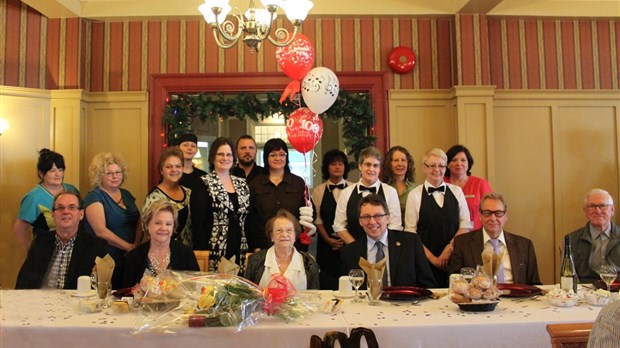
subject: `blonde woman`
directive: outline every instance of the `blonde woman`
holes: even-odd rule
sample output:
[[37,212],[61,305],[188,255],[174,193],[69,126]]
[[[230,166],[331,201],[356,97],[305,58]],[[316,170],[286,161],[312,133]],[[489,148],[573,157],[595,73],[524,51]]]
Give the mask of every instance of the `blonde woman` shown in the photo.
[[123,280],[123,287],[131,287],[138,283],[145,274],[156,276],[166,270],[182,270],[199,271],[198,263],[192,249],[173,239],[172,235],[176,229],[178,214],[174,203],[166,200],[155,200],[143,211],[142,224],[144,230],[148,232],[150,239],[137,247],[127,254]]
[[87,232],[93,233],[98,237],[107,241],[109,245],[109,253],[116,263],[112,282],[113,288],[119,288],[122,281],[123,255],[139,244],[142,238],[142,231],[139,223],[140,213],[135,203],[135,197],[127,190],[121,188],[127,173],[127,168],[125,162],[119,155],[111,153],[99,153],[93,159],[89,167],[89,175],[94,189],[87,194],[84,200],[86,219],[85,227]]

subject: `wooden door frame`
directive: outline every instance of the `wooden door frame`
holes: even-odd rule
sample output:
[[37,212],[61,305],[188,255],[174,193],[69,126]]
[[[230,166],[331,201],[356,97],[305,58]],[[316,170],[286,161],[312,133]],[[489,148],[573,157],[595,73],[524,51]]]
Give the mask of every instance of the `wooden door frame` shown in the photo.
[[[239,92],[262,92],[283,90],[286,85],[292,80],[282,73],[211,73],[209,74],[152,74],[149,79],[149,157],[148,161],[149,187],[154,187],[159,177],[157,162],[164,144],[166,135],[162,116],[166,105],[166,100],[172,94],[183,93],[216,92],[230,93]],[[348,92],[366,92],[370,94],[375,117],[375,125],[370,131],[376,138],[376,146],[383,152],[387,151],[389,144],[389,122],[387,110],[387,74],[382,72],[343,72],[337,74],[342,89]]]

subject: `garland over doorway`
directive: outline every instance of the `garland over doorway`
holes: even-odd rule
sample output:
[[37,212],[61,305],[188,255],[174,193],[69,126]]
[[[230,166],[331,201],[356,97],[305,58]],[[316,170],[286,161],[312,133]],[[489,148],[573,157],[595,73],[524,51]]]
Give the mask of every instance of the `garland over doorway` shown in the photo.
[[[195,119],[199,119],[202,123],[207,122],[217,123],[221,120],[231,117],[235,117],[240,120],[250,119],[254,121],[260,121],[275,114],[280,113],[286,118],[300,106],[288,101],[282,104],[279,103],[279,95],[273,92],[263,93],[240,93],[228,95],[219,92],[213,93],[201,93],[197,94],[176,94],[167,100],[163,118],[167,131],[167,137],[168,143],[172,143],[181,134],[193,132],[192,125]],[[369,95],[365,93],[347,93],[341,89],[335,103],[321,116],[336,121],[342,120],[342,135],[344,139],[345,152],[357,159],[361,150],[374,144],[375,137],[372,133],[375,119]]]

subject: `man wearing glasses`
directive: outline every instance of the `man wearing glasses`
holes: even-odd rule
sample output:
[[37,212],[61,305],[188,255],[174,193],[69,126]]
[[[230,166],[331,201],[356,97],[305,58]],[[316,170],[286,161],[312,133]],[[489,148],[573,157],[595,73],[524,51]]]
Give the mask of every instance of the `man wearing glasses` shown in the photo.
[[482,198],[480,208],[480,218],[483,228],[455,237],[453,252],[449,262],[449,273],[458,273],[462,267],[475,267],[483,264],[481,253],[488,248],[499,254],[504,250],[504,254],[497,273],[498,283],[513,283],[534,285],[541,284],[538,272],[536,255],[533,244],[529,239],[504,231],[503,228],[507,220],[507,206],[502,193],[487,193]]
[[607,191],[600,189],[593,189],[585,195],[583,210],[589,222],[584,227],[570,233],[573,256],[577,272],[580,282],[591,282],[599,279],[598,270],[603,263],[610,263],[617,267],[620,267],[620,228],[614,223],[611,220],[614,215],[614,208],[613,199]]
[[386,268],[384,274],[384,286],[416,286],[426,288],[436,287],[436,283],[423,250],[421,241],[417,234],[389,229],[390,213],[386,201],[379,194],[370,194],[361,198],[359,205],[359,222],[364,230],[367,238],[359,238],[344,247],[341,252],[342,274],[347,274],[351,269],[360,268],[359,263],[360,257],[365,257],[370,263],[375,263],[387,257]]
[[84,213],[81,200],[78,194],[66,191],[58,194],[54,199],[52,213],[52,217],[56,225],[56,231],[39,235],[33,240],[26,259],[19,272],[16,284],[16,289],[58,288],[63,289],[77,289],[77,277],[84,275],[90,275],[95,262],[96,256],[106,256],[108,247],[107,242],[99,238],[79,230],[80,222],[83,218]]

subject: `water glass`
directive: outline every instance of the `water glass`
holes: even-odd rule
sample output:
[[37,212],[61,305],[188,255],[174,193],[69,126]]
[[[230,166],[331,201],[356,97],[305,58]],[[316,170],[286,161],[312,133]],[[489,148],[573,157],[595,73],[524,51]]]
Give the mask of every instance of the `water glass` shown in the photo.
[[380,303],[380,298],[382,291],[383,286],[382,285],[382,279],[376,279],[374,280],[368,279],[368,289],[369,305],[374,306],[378,306],[382,303]]

